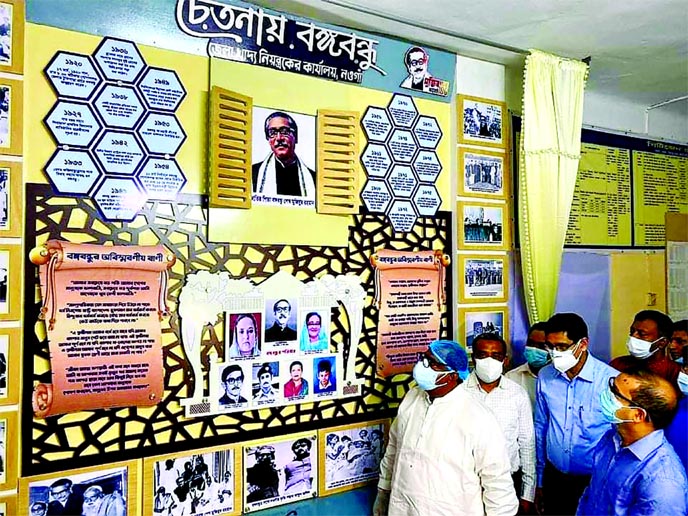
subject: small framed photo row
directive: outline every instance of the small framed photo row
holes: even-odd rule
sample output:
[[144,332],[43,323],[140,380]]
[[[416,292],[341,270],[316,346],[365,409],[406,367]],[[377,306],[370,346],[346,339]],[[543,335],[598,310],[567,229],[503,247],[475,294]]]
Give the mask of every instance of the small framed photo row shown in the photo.
[[4,78],[0,78],[0,154],[7,155],[22,155],[22,138],[23,82]]
[[22,235],[21,220],[23,220],[22,209],[23,204],[22,197],[22,180],[21,163],[9,162],[0,160],[0,237],[18,237]]
[[317,435],[315,431],[271,439],[265,439],[244,445],[243,452],[244,483],[243,488],[243,512],[250,512],[318,496],[318,486]]
[[15,494],[5,496],[0,496],[0,516],[9,516],[13,515],[18,514],[17,509],[17,498]]
[[20,383],[19,372],[19,364],[21,360],[20,345],[20,340],[21,328],[0,328],[0,405],[12,405],[18,403],[19,397],[19,387]]
[[17,416],[17,412],[0,412],[0,463],[3,467],[0,468],[0,491],[15,489],[18,476],[17,472],[19,443],[18,439]]
[[353,489],[378,480],[380,463],[384,454],[389,428],[389,419],[373,421],[319,430],[319,461],[321,473],[319,479],[320,495],[324,496]]
[[14,320],[19,319],[21,311],[21,256],[20,245],[0,244],[0,320]]
[[0,72],[5,72],[21,74],[23,72],[24,50],[24,43],[25,4],[24,0],[0,0],[0,27],[2,34],[0,37]]
[[470,255],[459,255],[459,271],[463,271],[463,275],[460,279],[459,299],[460,303],[499,303],[506,302],[508,297],[508,257],[504,255],[472,254]]
[[500,204],[457,201],[458,235],[459,249],[494,250],[507,250],[508,235],[507,230],[508,226],[507,222],[508,216],[506,204]]
[[140,461],[123,462],[42,475],[20,479],[19,514],[77,514],[82,515],[95,514],[115,514],[119,516],[134,516],[139,514],[138,499],[138,480],[140,473]]
[[143,515],[148,516],[156,516],[160,515],[177,516],[192,514],[199,516],[224,516],[241,514],[241,449],[237,446],[224,446],[199,450],[192,452],[183,452],[144,459],[144,472]]
[[458,170],[464,172],[460,177],[458,187],[460,196],[473,196],[506,199],[509,181],[508,170],[508,155],[501,153],[462,147],[459,151],[458,160],[459,166]]
[[472,347],[474,338],[483,333],[495,333],[499,335],[508,342],[508,312],[507,307],[483,307],[478,308],[459,308],[460,337],[465,344],[466,350],[472,356]]
[[458,135],[460,144],[469,144],[483,146],[505,148],[507,139],[505,132],[506,106],[505,102],[464,95],[458,95],[457,103],[458,117]]

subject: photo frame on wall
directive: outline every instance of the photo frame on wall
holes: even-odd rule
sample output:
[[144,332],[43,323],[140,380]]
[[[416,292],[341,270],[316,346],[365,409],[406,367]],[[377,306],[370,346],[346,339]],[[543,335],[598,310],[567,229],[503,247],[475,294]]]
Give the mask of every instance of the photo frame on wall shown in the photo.
[[22,195],[22,178],[21,163],[0,160],[0,237],[20,237],[22,234],[22,227],[21,222],[23,219],[22,208],[23,204]]
[[460,278],[459,299],[460,303],[488,303],[506,302],[508,295],[508,280],[509,274],[508,265],[509,261],[507,255],[475,254],[459,255],[459,271],[463,272]]
[[19,387],[20,383],[19,372],[19,365],[21,361],[20,354],[20,342],[21,328],[0,328],[0,405],[12,405],[18,403],[19,397]]
[[506,114],[506,102],[465,95],[458,95],[457,101],[458,119],[458,136],[460,144],[469,144],[492,147],[505,148],[507,140],[505,132]]
[[4,35],[0,39],[0,72],[4,72],[21,74],[23,72],[24,56],[24,46],[25,4],[24,0],[0,0],[0,26]]
[[496,333],[506,340],[508,335],[508,310],[506,306],[503,307],[481,307],[459,308],[459,314],[460,336],[465,344],[467,352],[471,355],[473,339],[482,333]]
[[12,411],[0,412],[0,458],[4,466],[0,471],[0,491],[15,489],[16,487],[18,475],[17,471],[18,463],[19,448],[17,420],[17,413]]
[[21,155],[23,146],[22,140],[23,93],[23,82],[4,78],[0,78],[0,154],[5,155]]
[[459,169],[458,195],[472,197],[476,196],[498,199],[506,199],[509,182],[508,163],[508,156],[504,153],[461,147],[458,152],[458,171]]
[[508,242],[507,205],[502,203],[497,203],[457,201],[458,235],[459,249],[492,250],[507,250]]
[[9,496],[0,496],[0,516],[10,516],[16,514],[18,514],[17,509],[17,496],[13,494]]
[[19,319],[21,310],[21,283],[22,273],[20,269],[21,265],[21,245],[0,244],[0,320],[14,320]]
[[35,504],[50,506],[51,502],[59,505],[64,514],[98,514],[99,509],[105,504],[113,514],[119,514],[123,516],[134,516],[139,514],[138,480],[140,473],[140,461],[128,461],[34,476],[20,479],[19,502],[19,514],[31,514],[30,509]]
[[182,452],[144,459],[143,514],[149,516],[163,515],[176,516],[191,514],[198,516],[233,516],[241,513],[241,447],[229,445],[186,452]]
[[379,466],[384,455],[390,423],[388,419],[372,421],[319,430],[319,458],[320,472],[319,481],[320,495],[325,496],[357,488],[368,483],[376,481],[379,477]]

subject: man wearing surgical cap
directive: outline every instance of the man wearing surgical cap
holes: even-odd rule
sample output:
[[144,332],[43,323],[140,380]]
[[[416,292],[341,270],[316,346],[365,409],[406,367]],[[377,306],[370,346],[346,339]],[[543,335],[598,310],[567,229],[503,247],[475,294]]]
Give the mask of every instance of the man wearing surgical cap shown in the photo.
[[434,341],[420,357],[413,370],[413,376],[417,384],[407,393],[398,409],[398,414],[390,429],[389,442],[381,464],[377,498],[373,510],[374,516],[391,515],[515,515],[519,507],[510,473],[511,467],[504,436],[495,418],[488,408],[472,398],[466,389],[456,389],[468,375],[468,360],[464,348],[454,341]]

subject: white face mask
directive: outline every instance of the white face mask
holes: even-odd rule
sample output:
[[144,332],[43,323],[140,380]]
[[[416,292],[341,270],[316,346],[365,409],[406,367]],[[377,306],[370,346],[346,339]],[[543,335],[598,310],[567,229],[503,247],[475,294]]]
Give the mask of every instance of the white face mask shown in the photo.
[[656,348],[654,351],[650,352],[650,349],[652,345],[662,339],[661,337],[652,342],[648,342],[629,335],[627,342],[627,347],[630,354],[636,358],[641,359],[647,358],[656,352],[660,348]]
[[580,339],[573,347],[563,352],[554,350],[553,349],[550,353],[552,357],[552,361],[553,365],[559,372],[564,373],[575,366],[580,358],[575,356],[574,352],[580,343]]
[[502,374],[503,368],[503,363],[496,360],[490,357],[482,359],[475,359],[475,372],[479,379],[486,383],[492,383],[499,379]]
[[678,384],[679,388],[684,395],[688,396],[688,374],[687,374],[683,372],[679,372],[678,377]]

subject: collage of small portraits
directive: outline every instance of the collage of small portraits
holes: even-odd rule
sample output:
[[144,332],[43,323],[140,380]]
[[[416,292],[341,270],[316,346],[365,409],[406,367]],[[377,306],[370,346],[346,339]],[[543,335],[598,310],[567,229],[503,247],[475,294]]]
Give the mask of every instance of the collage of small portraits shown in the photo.
[[[123,516],[139,514],[149,515],[182,516],[193,514],[199,516],[233,515],[345,491],[376,481],[384,451],[390,420],[384,419],[295,434],[234,445],[222,446],[111,464],[106,467],[87,468],[20,479],[19,513],[40,516],[67,514]],[[0,505],[7,515],[15,509]],[[143,475],[143,492],[139,492],[141,475]]]

